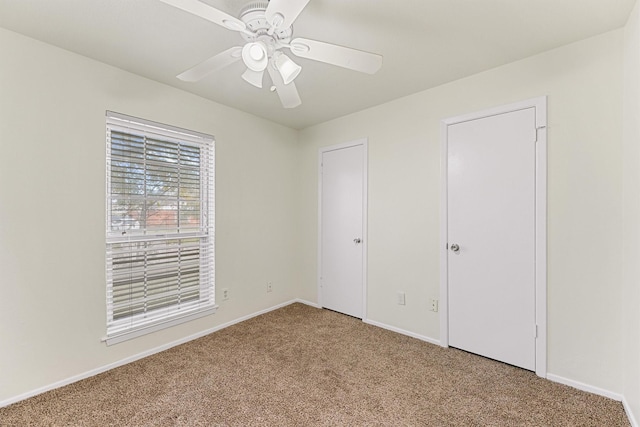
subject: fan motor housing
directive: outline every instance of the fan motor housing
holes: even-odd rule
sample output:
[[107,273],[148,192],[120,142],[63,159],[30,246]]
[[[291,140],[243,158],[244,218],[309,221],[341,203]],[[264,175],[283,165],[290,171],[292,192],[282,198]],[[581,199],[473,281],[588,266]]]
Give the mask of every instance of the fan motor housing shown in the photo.
[[[243,32],[240,35],[248,42],[256,41],[261,36],[267,36],[270,25],[266,19],[265,12],[268,5],[268,1],[254,1],[247,4],[241,11],[239,19],[243,21],[247,27],[254,35],[250,35]],[[270,37],[277,41],[284,43],[289,43],[293,33],[293,28],[291,25],[290,27],[277,29]]]

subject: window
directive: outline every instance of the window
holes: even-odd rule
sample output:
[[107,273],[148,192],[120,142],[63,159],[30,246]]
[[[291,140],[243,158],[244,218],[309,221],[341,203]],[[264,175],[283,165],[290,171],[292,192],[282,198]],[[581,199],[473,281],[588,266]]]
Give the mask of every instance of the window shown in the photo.
[[214,140],[210,136],[107,111],[106,130],[106,172],[107,176],[106,227],[107,327],[106,343],[110,345],[163,328],[212,313],[215,309],[214,293]]

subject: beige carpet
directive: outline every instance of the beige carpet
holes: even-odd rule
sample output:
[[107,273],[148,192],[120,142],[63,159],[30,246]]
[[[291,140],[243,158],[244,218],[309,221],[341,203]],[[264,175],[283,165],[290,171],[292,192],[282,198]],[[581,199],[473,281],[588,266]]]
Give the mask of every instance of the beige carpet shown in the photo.
[[629,426],[620,403],[538,378],[533,373],[453,349],[445,349],[365,324],[357,319],[299,304],[294,304],[145,359],[35,397],[0,410],[0,426],[209,426],[226,425],[313,426],[317,425],[350,426],[374,425],[403,426]]

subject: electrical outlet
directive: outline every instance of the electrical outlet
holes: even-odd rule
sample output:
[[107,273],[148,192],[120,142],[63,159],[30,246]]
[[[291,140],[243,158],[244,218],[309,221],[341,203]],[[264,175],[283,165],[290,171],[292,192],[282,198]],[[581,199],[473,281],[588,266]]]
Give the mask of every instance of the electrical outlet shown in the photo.
[[397,304],[401,305],[405,305],[406,303],[405,293],[403,292],[397,292]]
[[267,282],[267,292],[269,293],[273,291],[273,287],[272,282]]
[[438,312],[438,299],[431,299],[431,311],[436,312]]
[[227,288],[223,288],[222,291],[222,300],[228,300],[229,298],[229,289]]

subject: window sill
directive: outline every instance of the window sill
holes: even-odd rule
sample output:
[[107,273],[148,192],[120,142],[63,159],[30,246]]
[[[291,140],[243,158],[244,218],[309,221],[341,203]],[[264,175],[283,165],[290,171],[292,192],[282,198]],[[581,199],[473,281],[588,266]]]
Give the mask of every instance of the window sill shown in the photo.
[[107,336],[101,340],[106,343],[107,347],[116,344],[145,335],[174,326],[203,317],[213,314],[217,311],[218,306],[214,306],[206,309],[181,316],[155,322],[151,324],[145,325],[126,331]]

